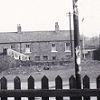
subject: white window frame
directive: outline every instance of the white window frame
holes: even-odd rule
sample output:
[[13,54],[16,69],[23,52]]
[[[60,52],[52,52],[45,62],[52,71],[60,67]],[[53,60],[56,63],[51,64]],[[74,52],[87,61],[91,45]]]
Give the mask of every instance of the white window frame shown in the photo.
[[[51,52],[57,52],[56,48],[56,44],[54,43],[52,43],[51,48]],[[54,45],[54,46],[53,47],[53,45]]]
[[26,44],[25,47],[25,53],[31,53],[30,44]]
[[[70,53],[71,51],[70,43],[65,43],[65,47],[65,52]],[[67,44],[69,44],[69,46],[66,45]]]

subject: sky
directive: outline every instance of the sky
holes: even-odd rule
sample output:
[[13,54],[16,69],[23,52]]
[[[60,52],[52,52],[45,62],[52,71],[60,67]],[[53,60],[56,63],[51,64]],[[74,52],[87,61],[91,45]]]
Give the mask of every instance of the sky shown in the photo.
[[[53,30],[55,29],[55,22],[58,22],[59,24],[60,29],[63,30],[69,29],[69,18],[67,13],[71,12],[72,14],[72,0],[0,0],[0,32],[16,32],[17,30],[17,24],[21,24],[22,28],[22,31],[28,31]],[[79,22],[80,28],[79,26],[80,33],[90,37],[96,35],[98,36],[100,32],[100,1],[98,0],[78,0],[79,16]],[[82,19],[84,18],[84,20],[82,23]],[[72,24],[73,26],[73,23]],[[73,30],[73,27],[72,28]]]

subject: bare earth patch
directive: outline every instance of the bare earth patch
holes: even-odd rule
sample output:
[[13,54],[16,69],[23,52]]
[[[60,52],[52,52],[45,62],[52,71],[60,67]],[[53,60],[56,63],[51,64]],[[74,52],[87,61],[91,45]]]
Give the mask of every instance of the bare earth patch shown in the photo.
[[[48,77],[50,81],[51,80],[55,80],[56,76],[59,75],[61,76],[63,80],[67,80],[68,81],[70,76],[73,75],[74,75],[75,70],[74,67],[74,63],[69,63],[71,64],[68,64],[64,66],[50,66],[52,67],[48,70],[44,70],[42,69],[39,71],[36,70],[36,66],[27,67],[23,67],[11,68],[7,70],[2,72],[0,76],[0,77],[5,76],[7,79],[8,80],[12,81],[16,76],[18,76],[22,79],[20,80],[27,81],[27,79],[30,75],[33,76],[36,81],[42,80],[41,79],[44,75]],[[86,75],[88,75],[89,76],[91,81],[95,81],[97,76],[100,75],[100,61],[86,60],[87,61],[82,61],[81,68],[82,66],[82,69],[81,74],[82,78]]]

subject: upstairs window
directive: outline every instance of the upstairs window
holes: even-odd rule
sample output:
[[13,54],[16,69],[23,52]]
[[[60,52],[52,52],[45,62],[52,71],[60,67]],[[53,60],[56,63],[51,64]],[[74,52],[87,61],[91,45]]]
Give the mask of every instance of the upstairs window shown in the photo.
[[28,44],[26,44],[26,48],[30,48],[30,45]]
[[25,53],[31,53],[30,46],[30,44],[26,44]]
[[54,45],[53,43],[51,47],[51,52],[57,52],[56,47],[55,43]]
[[71,50],[70,43],[65,43],[65,52],[71,52]]

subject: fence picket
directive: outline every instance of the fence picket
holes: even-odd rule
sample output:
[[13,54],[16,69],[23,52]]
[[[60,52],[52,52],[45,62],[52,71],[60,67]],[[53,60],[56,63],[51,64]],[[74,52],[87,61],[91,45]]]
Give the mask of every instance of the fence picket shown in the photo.
[[[76,89],[76,80],[74,76],[72,75],[69,79],[69,85],[70,89]],[[70,100],[77,100],[77,97],[71,97],[70,95]]]
[[[98,87],[100,90],[100,75],[99,75],[96,80],[97,85],[97,89]],[[97,100],[100,100],[100,96],[99,97],[98,95]]]
[[[4,77],[2,77],[1,80],[1,91],[2,89],[7,90],[7,79]],[[1,100],[7,100],[7,97],[1,97]]]
[[[86,74],[83,79],[83,89],[90,89],[90,80],[88,76]],[[90,97],[89,96],[85,96],[84,95],[83,100],[90,100]]]
[[[43,77],[41,83],[42,81],[42,86],[41,84],[42,88],[43,89],[49,89],[49,87],[48,78],[45,76]],[[42,97],[42,100],[49,100],[49,97]]]
[[[63,86],[61,77],[58,75],[55,80],[55,85],[56,89],[62,89],[62,85]],[[63,100],[63,97],[56,97],[56,100]]]
[[[16,78],[14,80],[14,89],[21,89],[21,83],[20,78],[16,76]],[[15,97],[15,100],[21,100],[21,97]]]
[[[31,75],[28,79],[28,89],[34,89],[34,79]],[[33,98],[29,97],[28,100],[35,100],[35,97],[31,97]]]
[[58,75],[55,80],[55,86],[56,90],[52,89],[49,90],[49,82],[47,77],[45,75],[41,80],[41,87],[42,85],[41,89],[34,89],[34,79],[31,75],[28,79],[28,90],[21,90],[21,82],[19,77],[16,77],[14,80],[14,90],[7,90],[7,79],[4,77],[3,76],[0,80],[0,94],[1,100],[7,100],[9,96],[10,97],[14,97],[15,99],[16,100],[21,100],[21,97],[28,97],[28,100],[35,100],[35,97],[42,97],[42,100],[49,100],[49,97],[56,97],[56,100],[63,100],[63,96],[69,96],[70,98],[70,100],[81,100],[83,95],[83,100],[90,100],[90,96],[97,96],[97,100],[100,100],[100,74],[96,79],[97,89],[90,89],[90,78],[86,75],[84,76],[83,81],[83,89],[77,89],[76,86],[76,80],[74,76],[71,76],[69,79],[69,85],[70,89],[63,89],[62,78]]

